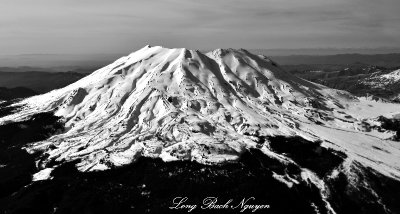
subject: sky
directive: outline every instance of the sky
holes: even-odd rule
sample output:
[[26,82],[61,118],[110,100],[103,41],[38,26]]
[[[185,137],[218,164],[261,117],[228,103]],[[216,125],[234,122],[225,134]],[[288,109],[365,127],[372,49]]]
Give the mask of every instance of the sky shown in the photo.
[[273,49],[318,48],[359,48],[400,47],[400,0],[394,0],[200,0],[34,0],[1,0],[0,15],[0,55],[27,54],[77,54],[130,53],[148,44],[176,48],[182,47],[202,50],[220,48]]

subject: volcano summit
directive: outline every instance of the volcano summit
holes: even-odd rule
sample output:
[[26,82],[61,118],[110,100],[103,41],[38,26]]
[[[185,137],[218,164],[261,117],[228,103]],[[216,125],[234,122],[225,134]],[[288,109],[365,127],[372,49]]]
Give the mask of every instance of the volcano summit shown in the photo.
[[[346,92],[332,89],[298,78],[281,69],[276,63],[263,56],[254,55],[245,50],[220,49],[204,54],[198,51],[147,46],[119,60],[64,88],[24,100],[16,105],[24,105],[24,110],[18,113],[1,119],[0,122],[5,123],[10,120],[22,120],[35,113],[51,111],[63,118],[67,130],[45,141],[34,143],[27,148],[31,151],[42,151],[48,154],[47,160],[68,161],[80,159],[78,166],[81,171],[102,170],[107,169],[109,165],[119,166],[130,163],[140,156],[159,157],[166,161],[177,160],[191,160],[207,164],[212,164],[236,160],[245,149],[258,148],[270,155],[267,136],[299,136],[309,140],[319,140],[326,143],[328,147],[339,148],[369,166],[374,166],[375,157],[380,164],[379,170],[386,174],[400,178],[400,172],[392,166],[399,165],[399,145],[383,139],[393,133],[363,133],[365,119],[380,115],[394,114],[398,105],[384,104],[360,100]],[[397,148],[392,154],[397,158],[387,157],[386,149],[376,150],[372,157],[363,157],[362,152],[368,152],[372,145]]]
[[[174,49],[147,46],[130,54],[66,87],[23,100],[12,105],[23,109],[0,119],[0,124],[5,125],[13,122],[24,121],[41,112],[52,112],[61,119],[66,129],[45,140],[31,143],[24,147],[28,152],[38,154],[37,167],[42,170],[34,175],[35,180],[49,179],[51,171],[59,165],[71,162],[82,172],[100,171],[127,165],[136,162],[140,157],[159,158],[166,162],[186,160],[208,165],[217,165],[237,162],[250,150],[285,166],[296,165],[296,173],[273,167],[269,169],[275,179],[289,187],[307,182],[318,188],[322,205],[314,205],[330,213],[335,213],[330,201],[335,190],[329,185],[340,175],[345,175],[351,188],[359,190],[360,183],[368,179],[363,170],[370,169],[377,175],[396,180],[400,180],[400,144],[392,139],[396,131],[385,129],[378,116],[396,118],[400,113],[399,104],[384,103],[358,98],[347,92],[333,89],[295,77],[282,69],[273,60],[261,55],[255,55],[245,50],[219,49],[206,53],[184,49]],[[365,186],[371,200],[380,200],[375,185]],[[380,206],[384,207],[381,202],[375,202]]]

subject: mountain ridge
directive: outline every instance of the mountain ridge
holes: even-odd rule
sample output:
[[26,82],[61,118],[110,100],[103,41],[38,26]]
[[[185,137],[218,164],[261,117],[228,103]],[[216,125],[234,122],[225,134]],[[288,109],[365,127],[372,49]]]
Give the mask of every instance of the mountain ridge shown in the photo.
[[[264,56],[252,54],[246,50],[218,49],[204,54],[199,51],[146,46],[145,47],[101,69],[66,87],[24,100],[17,104],[24,106],[24,110],[15,114],[0,119],[0,123],[4,124],[11,120],[18,121],[38,112],[53,111],[65,121],[66,131],[47,140],[34,143],[26,148],[31,152],[41,152],[46,154],[41,161],[43,169],[52,161],[62,162],[80,160],[77,166],[80,171],[106,170],[112,166],[121,166],[131,163],[141,156],[161,158],[165,161],[180,160],[190,160],[205,164],[215,164],[237,160],[244,151],[253,148],[258,148],[266,154],[283,161],[287,159],[270,151],[267,136],[299,136],[312,141],[323,141],[323,146],[346,152],[350,157],[387,175],[396,178],[400,177],[400,172],[392,167],[397,164],[398,149],[388,155],[383,148],[378,152],[372,149],[378,141],[384,147],[398,148],[395,143],[385,140],[396,133],[392,131],[364,133],[365,120],[369,127],[378,123],[376,118],[381,115],[393,115],[394,104],[387,104],[358,99],[347,92],[331,89],[296,77],[283,70],[275,62]],[[367,158],[373,152],[374,158]]]

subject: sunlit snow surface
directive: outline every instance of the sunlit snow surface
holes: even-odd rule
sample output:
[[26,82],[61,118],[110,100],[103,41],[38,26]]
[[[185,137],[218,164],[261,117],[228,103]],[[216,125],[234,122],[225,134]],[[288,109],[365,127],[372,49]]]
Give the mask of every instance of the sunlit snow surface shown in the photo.
[[383,88],[387,86],[388,85],[396,83],[399,81],[400,81],[400,69],[399,69],[386,74],[373,76],[364,80],[361,81],[363,84],[369,86],[373,88]]
[[[364,120],[374,123],[379,115],[392,116],[400,113],[399,104],[383,103],[357,98],[346,92],[332,89],[297,78],[286,72],[268,58],[254,55],[244,50],[220,49],[204,54],[198,51],[147,46],[119,60],[64,88],[24,100],[17,104],[25,106],[23,111],[0,119],[0,124],[22,120],[37,112],[52,111],[64,118],[67,129],[65,133],[56,135],[45,141],[35,143],[26,148],[31,152],[40,151],[49,154],[46,161],[55,160],[60,162],[78,160],[77,168],[82,171],[102,170],[131,163],[141,156],[152,157],[159,157],[166,161],[191,160],[206,164],[212,164],[236,160],[245,149],[258,148],[267,155],[276,159],[283,159],[269,149],[268,141],[260,148],[256,146],[260,136],[300,136],[309,140],[323,140],[323,146],[344,152],[350,161],[355,160],[395,179],[400,179],[400,143],[386,140],[395,133],[365,132],[360,123]],[[39,180],[46,177],[48,170],[37,176]],[[306,170],[304,176],[312,176]]]

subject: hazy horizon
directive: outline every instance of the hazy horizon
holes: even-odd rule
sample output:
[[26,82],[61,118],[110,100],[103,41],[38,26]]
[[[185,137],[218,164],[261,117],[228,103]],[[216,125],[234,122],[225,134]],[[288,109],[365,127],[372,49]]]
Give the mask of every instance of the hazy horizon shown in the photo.
[[29,54],[62,54],[85,55],[109,53],[128,53],[140,48],[147,44],[169,47],[182,47],[193,49],[235,48],[256,49],[343,48],[361,48],[400,47],[400,15],[398,11],[400,0],[339,0],[335,1],[321,0],[256,0],[252,1],[238,0],[225,1],[217,0],[192,1],[188,0],[172,0],[136,1],[118,0],[114,1],[96,0],[79,1],[75,0],[36,0],[5,0],[0,9],[0,55]]
[[[61,67],[102,67],[114,61],[119,58],[137,50],[137,49],[129,52],[121,53],[96,53],[91,54],[87,53],[83,54],[64,54],[60,53],[56,54],[45,54],[41,53],[37,54],[33,53],[25,54],[3,55],[0,54],[0,67],[9,67],[13,68],[20,67],[51,68],[51,67],[60,68],[56,70],[65,70]],[[246,49],[255,54],[262,54],[270,57],[283,56],[304,55],[317,56],[321,56],[343,54],[362,54],[367,55],[400,53],[400,48],[362,48],[358,49],[352,48],[309,48],[307,49]],[[200,50],[206,52],[211,50]],[[69,70],[70,68],[65,69]]]
[[[280,57],[282,52],[283,56],[296,54],[303,50],[305,55],[308,53],[312,55],[349,54],[381,54],[400,53],[400,46],[398,47],[384,47],[370,48],[366,47],[350,48],[321,47],[311,48],[253,48],[237,47],[232,49],[260,50],[265,51],[271,51],[272,54]],[[159,44],[144,44],[141,47],[125,51],[118,52],[98,53],[61,53],[63,52],[56,53],[36,52],[20,53],[8,54],[6,53],[0,54],[0,57],[11,56],[27,56],[32,55],[36,56],[43,55],[51,56],[60,55],[71,55],[69,56],[88,55],[96,56],[101,55],[125,55],[136,51],[148,45],[153,46],[161,46],[167,48],[186,48],[188,47],[175,46],[177,47],[166,46]],[[216,46],[217,47],[205,49],[189,48],[187,49],[194,50],[199,50],[205,52],[211,51],[220,48],[224,48]],[[223,47],[226,48],[233,48],[231,47]]]

